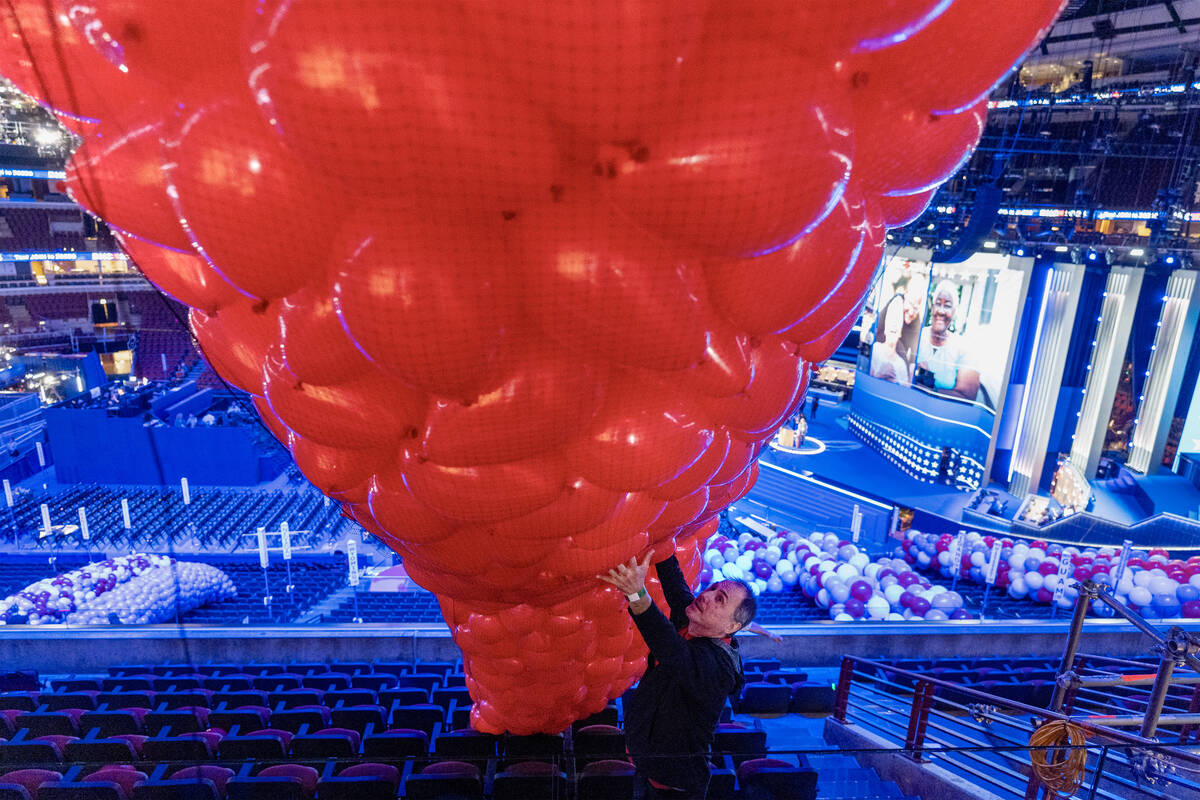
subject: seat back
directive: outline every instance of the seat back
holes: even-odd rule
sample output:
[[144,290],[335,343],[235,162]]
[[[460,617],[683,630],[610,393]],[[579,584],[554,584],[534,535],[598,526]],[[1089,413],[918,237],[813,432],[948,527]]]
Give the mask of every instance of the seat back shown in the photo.
[[31,798],[37,798],[40,785],[47,783],[56,783],[62,781],[62,774],[56,771],[43,769],[34,769],[30,768],[10,771],[0,776],[0,783],[16,785],[23,787]]
[[567,795],[567,777],[553,765],[543,762],[521,762],[496,775],[493,782],[493,800],[557,800]]
[[87,781],[81,782],[47,784],[41,788],[37,796],[37,800],[128,800],[129,795],[125,793],[119,784],[112,782]]
[[307,792],[299,778],[281,775],[279,776],[242,776],[231,779],[226,786],[226,800],[309,800],[312,795]]
[[178,770],[171,774],[171,780],[176,781],[186,780],[195,781],[207,781],[212,783],[219,794],[223,794],[227,783],[235,774],[232,769],[215,765],[196,765]]
[[308,766],[296,764],[280,764],[263,768],[258,774],[259,778],[270,777],[286,777],[298,780],[309,797],[315,794],[319,777],[317,770]]

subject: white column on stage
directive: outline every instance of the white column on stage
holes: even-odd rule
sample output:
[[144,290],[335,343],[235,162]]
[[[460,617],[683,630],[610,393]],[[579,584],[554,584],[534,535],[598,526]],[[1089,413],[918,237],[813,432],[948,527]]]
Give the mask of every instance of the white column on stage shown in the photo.
[[1043,467],[1064,367],[1085,268],[1081,264],[1056,263],[1051,267],[1044,286],[1030,362],[1021,402],[1009,475],[1009,492],[1020,499],[1037,488]]
[[1105,439],[1109,417],[1125,359],[1127,345],[1145,272],[1142,268],[1113,266],[1109,273],[1092,347],[1081,407],[1077,420],[1069,460],[1087,476],[1095,475]]
[[1131,469],[1149,475],[1158,471],[1169,432],[1196,324],[1200,298],[1196,290],[1200,272],[1193,270],[1175,270],[1168,280],[1156,334],[1141,396],[1138,400],[1127,465]]

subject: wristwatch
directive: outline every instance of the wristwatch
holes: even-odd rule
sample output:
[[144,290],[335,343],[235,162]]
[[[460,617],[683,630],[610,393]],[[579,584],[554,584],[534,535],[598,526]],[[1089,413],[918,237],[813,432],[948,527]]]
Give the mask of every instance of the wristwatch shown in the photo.
[[636,593],[626,594],[627,599],[630,603],[634,603],[647,596],[647,591],[643,586]]

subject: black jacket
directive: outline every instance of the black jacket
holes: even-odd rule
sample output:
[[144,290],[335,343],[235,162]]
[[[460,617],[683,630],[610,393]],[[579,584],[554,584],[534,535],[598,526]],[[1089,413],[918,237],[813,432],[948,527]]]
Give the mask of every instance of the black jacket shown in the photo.
[[705,637],[685,639],[677,632],[688,624],[685,610],[695,599],[688,587],[675,556],[655,565],[672,616],[669,621],[655,605],[632,618],[650,650],[649,665],[639,684],[625,704],[625,725],[628,749],[639,769],[653,780],[674,787],[702,794],[709,780],[708,753],[726,698],[739,692],[744,682],[737,645]]

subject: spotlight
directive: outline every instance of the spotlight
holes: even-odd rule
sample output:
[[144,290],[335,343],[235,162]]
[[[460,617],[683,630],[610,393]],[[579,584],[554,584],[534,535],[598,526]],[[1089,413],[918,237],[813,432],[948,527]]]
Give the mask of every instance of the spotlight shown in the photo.
[[1017,248],[1016,253],[1017,257],[1021,257],[1025,256],[1025,252],[1024,248]]
[[983,241],[983,249],[997,249],[997,243],[991,240]]
[[1177,261],[1173,255],[1167,255],[1164,259],[1164,263],[1168,265],[1173,265]]
[[1097,260],[1099,255],[1094,251],[1089,251],[1087,255],[1087,260],[1093,262]]
[[1139,258],[1145,255],[1145,252],[1143,248],[1133,248],[1129,250],[1129,255],[1135,258]]

